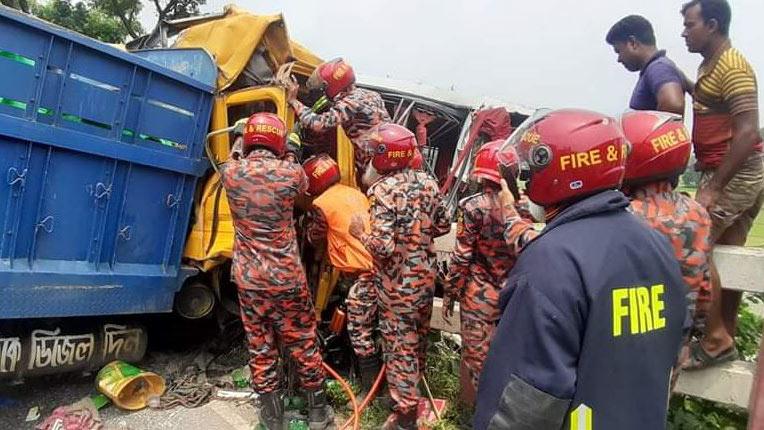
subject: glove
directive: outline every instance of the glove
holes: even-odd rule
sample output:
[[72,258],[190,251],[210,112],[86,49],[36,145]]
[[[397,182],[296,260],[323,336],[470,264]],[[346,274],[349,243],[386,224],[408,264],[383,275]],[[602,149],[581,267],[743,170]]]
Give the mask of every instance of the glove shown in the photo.
[[302,153],[302,143],[300,138],[297,133],[292,132],[288,135],[286,147],[286,153],[290,153],[294,154],[297,159],[301,159]]
[[235,136],[243,136],[244,132],[244,129],[249,118],[242,118],[235,122],[233,132]]

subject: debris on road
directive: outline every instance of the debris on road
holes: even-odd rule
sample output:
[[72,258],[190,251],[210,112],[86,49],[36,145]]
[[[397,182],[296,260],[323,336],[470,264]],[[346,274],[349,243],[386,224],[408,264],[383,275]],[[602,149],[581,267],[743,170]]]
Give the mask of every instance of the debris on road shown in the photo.
[[100,417],[96,406],[91,398],[85,397],[79,401],[70,405],[56,408],[48,418],[36,428],[40,430],[99,430],[103,428],[103,424]]
[[30,422],[35,421],[40,418],[40,414],[39,407],[37,406],[33,406],[35,407],[30,408],[25,420],[26,422]]
[[96,383],[99,390],[109,398],[114,404],[123,409],[130,410],[139,410],[145,408],[150,397],[155,396],[161,396],[165,391],[166,386],[163,378],[155,373],[144,371],[123,361],[113,361],[98,372]]

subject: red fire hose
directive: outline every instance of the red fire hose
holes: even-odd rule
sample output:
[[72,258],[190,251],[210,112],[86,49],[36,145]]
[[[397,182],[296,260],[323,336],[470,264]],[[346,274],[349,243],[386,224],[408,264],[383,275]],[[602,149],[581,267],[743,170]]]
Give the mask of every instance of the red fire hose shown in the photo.
[[359,426],[360,412],[358,406],[357,401],[353,392],[351,388],[347,382],[333,369],[327,364],[323,363],[324,369],[334,378],[339,382],[347,394],[351,402],[353,409],[353,416],[345,424],[345,426],[352,421],[353,423],[353,430],[358,430]]
[[358,409],[356,414],[352,417],[347,420],[339,430],[346,430],[352,421],[356,422],[360,419],[360,415],[374,398],[385,376],[386,366],[383,364],[376,378],[374,383]]

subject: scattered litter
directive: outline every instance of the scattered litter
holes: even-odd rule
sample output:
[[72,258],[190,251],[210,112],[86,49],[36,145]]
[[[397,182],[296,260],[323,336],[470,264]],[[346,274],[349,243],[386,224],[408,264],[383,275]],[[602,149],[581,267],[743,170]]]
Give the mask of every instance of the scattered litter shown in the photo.
[[30,422],[38,420],[40,418],[40,414],[39,407],[37,406],[33,406],[35,407],[30,408],[27,415],[25,420],[26,422]]
[[161,407],[161,399],[159,396],[153,395],[148,398],[147,404],[149,408],[154,409],[160,409]]
[[216,399],[227,400],[255,400],[258,396],[252,389],[244,390],[232,390],[216,389],[213,395]]
[[248,365],[243,367],[234,369],[231,373],[231,377],[233,381],[235,387],[240,388],[245,388],[250,386],[251,378],[251,372]]
[[164,393],[166,388],[164,379],[155,373],[144,371],[127,363],[117,360],[108,364],[98,372],[96,380],[98,389],[110,399],[114,404],[123,409],[132,410],[137,410],[145,408],[149,397],[154,396],[160,396]]
[[103,426],[96,406],[91,398],[86,397],[81,400],[73,404],[56,408],[48,418],[43,423],[36,427],[39,430],[101,430]]
[[99,410],[106,406],[110,404],[111,402],[108,397],[107,397],[103,394],[97,394],[95,395],[91,395],[90,398],[97,410]]

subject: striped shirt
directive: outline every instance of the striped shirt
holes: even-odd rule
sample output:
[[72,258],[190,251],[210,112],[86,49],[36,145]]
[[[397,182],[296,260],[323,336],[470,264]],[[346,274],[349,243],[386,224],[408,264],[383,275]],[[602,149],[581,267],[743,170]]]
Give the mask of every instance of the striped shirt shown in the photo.
[[710,113],[727,113],[733,116],[740,113],[758,109],[757,84],[755,72],[744,56],[728,43],[709,61],[704,61],[700,67],[694,95],[694,109],[697,114]]
[[[733,139],[733,117],[745,112],[758,111],[757,81],[754,70],[742,54],[727,41],[713,57],[701,63],[693,95],[694,105],[693,143],[698,163],[696,167],[701,170],[711,170],[717,168],[726,156]],[[761,141],[754,145],[754,151],[761,152],[763,147]]]

